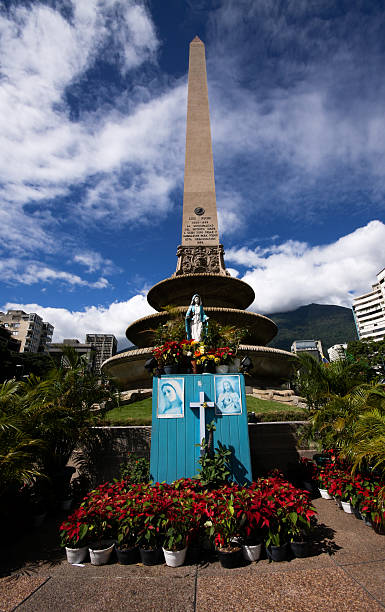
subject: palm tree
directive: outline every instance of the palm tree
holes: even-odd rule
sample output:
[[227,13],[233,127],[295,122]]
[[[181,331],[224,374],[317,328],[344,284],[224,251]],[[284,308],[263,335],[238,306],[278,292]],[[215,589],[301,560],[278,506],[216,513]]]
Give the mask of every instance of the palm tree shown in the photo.
[[364,393],[362,410],[356,421],[352,438],[347,449],[347,453],[353,462],[353,470],[364,466],[369,466],[380,474],[381,479],[385,481],[385,388],[381,383],[367,388]]
[[22,407],[22,384],[12,380],[0,384],[0,495],[11,485],[20,485],[27,482],[32,482],[40,473],[36,459],[37,454],[42,451],[43,443],[39,437],[31,436],[26,430],[25,416]]
[[40,437],[46,442],[41,454],[42,471],[50,477],[64,469],[72,453],[80,444],[84,444],[92,435],[91,428],[100,423],[103,412],[103,406],[107,401],[116,402],[117,396],[113,388],[108,381],[100,380],[88,370],[87,364],[70,346],[64,356],[64,364],[58,367],[53,368],[46,379],[42,381],[36,378],[28,382],[25,387],[25,409],[28,416],[29,433]]

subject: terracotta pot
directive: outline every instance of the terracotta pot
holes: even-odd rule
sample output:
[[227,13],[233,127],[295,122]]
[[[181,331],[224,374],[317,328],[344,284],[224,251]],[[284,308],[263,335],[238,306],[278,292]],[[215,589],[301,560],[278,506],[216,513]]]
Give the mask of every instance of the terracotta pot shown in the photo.
[[192,373],[194,374],[198,374],[198,367],[196,361],[196,359],[192,359],[194,360],[191,360]]

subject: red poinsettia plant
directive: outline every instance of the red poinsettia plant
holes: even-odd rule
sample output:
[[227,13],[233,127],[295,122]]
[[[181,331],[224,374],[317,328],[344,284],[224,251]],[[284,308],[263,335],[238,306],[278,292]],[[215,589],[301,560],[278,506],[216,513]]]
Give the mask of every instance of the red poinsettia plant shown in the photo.
[[61,545],[64,547],[75,549],[83,547],[87,544],[88,524],[88,516],[84,508],[78,508],[64,521],[62,523],[60,527],[60,535]]
[[157,361],[159,366],[177,364],[181,361],[183,354],[179,342],[175,341],[170,341],[160,346],[155,348],[153,352],[154,356]]
[[222,347],[218,348],[214,351],[214,355],[215,363],[218,365],[227,365],[231,363],[235,356],[235,353],[230,347],[226,346],[227,347]]

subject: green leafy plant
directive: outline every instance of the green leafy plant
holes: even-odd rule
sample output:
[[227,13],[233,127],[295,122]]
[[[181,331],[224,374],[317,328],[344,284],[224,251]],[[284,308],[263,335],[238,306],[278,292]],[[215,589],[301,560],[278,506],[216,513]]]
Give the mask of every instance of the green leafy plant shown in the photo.
[[129,453],[128,459],[120,465],[120,474],[121,478],[125,479],[133,483],[148,483],[150,479],[150,463],[147,458],[138,456],[136,453]]
[[216,429],[214,422],[205,427],[209,432],[209,441],[202,440],[201,447],[201,455],[198,461],[200,467],[196,477],[201,483],[204,486],[215,488],[227,483],[231,473],[230,466],[230,461],[232,453],[227,447],[218,441],[217,448],[213,452],[213,433]]

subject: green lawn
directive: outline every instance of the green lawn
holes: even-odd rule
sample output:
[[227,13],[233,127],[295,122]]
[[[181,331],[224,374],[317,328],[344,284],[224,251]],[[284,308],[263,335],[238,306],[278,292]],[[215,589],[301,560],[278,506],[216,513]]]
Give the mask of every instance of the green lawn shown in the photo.
[[[258,421],[302,420],[306,419],[307,412],[294,406],[288,406],[282,403],[269,400],[262,400],[251,396],[247,396],[247,412],[255,412]],[[148,398],[137,402],[114,409],[106,413],[104,420],[106,424],[115,425],[151,425],[151,414],[152,398]]]

